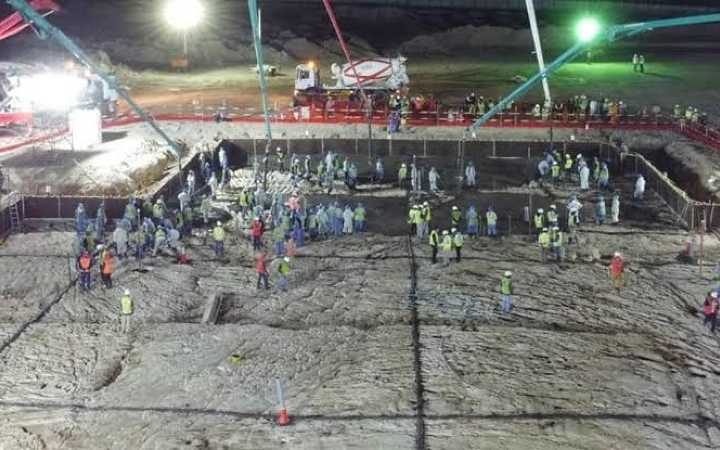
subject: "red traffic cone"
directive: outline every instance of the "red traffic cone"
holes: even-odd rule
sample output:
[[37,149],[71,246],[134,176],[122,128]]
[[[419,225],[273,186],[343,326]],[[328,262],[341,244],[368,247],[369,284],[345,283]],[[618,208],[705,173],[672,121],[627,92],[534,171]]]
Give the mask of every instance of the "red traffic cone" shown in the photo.
[[288,414],[287,409],[283,408],[278,415],[276,422],[279,426],[286,426],[290,424],[290,419]]

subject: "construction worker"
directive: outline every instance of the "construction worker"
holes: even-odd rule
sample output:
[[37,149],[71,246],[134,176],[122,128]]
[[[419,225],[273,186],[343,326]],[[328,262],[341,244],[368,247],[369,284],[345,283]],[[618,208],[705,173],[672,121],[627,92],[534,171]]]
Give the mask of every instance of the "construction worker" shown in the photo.
[[556,226],[558,223],[558,216],[555,204],[551,204],[549,209],[547,213],[547,225],[550,227]]
[[497,215],[491,205],[487,210],[486,215],[487,229],[487,233],[488,237],[497,237]]
[[595,218],[596,224],[601,225],[603,224],[606,218],[606,205],[604,197],[602,194],[598,194],[597,199],[595,211]]
[[417,234],[417,220],[416,215],[420,215],[420,209],[419,205],[413,205],[410,209],[408,213],[408,217],[407,222],[410,226],[410,234],[413,236]]
[[77,260],[77,265],[80,277],[80,285],[82,290],[89,291],[91,287],[91,276],[92,258],[89,252],[85,248],[81,253]]
[[384,178],[384,167],[382,159],[378,158],[376,161],[375,165],[375,169],[373,182],[376,183],[382,183]]
[[619,291],[623,286],[624,284],[624,274],[625,262],[620,252],[615,252],[610,264],[609,269],[609,274],[613,284],[614,288]]
[[155,225],[159,225],[163,222],[162,221],[165,216],[165,209],[160,201],[160,199],[156,199],[154,207],[153,205],[153,222],[155,222]]
[[453,244],[453,240],[448,230],[444,230],[442,233],[443,239],[441,243],[441,251],[445,266],[449,265],[452,252]]
[[453,237],[453,241],[452,245],[455,250],[456,254],[456,262],[460,263],[461,259],[461,254],[462,248],[464,244],[464,238],[461,232],[456,229],[452,229]]
[[461,222],[462,220],[462,214],[458,207],[457,206],[453,206],[451,210],[450,216],[451,222],[451,228],[457,228]]
[[553,184],[557,185],[560,181],[560,177],[561,173],[560,166],[556,160],[552,165],[551,168],[551,175]]
[[617,191],[615,191],[612,196],[611,209],[611,224],[615,224],[619,223],[620,205],[620,193]]
[[154,257],[157,256],[158,251],[162,246],[166,245],[167,233],[163,226],[158,226],[155,232],[154,240],[153,255]]
[[362,204],[359,202],[354,211],[354,216],[353,218],[356,232],[361,233],[365,231],[366,221],[366,211]]
[[428,175],[430,188],[430,192],[435,193],[439,191],[438,185],[438,181],[440,180],[439,174],[435,167],[431,167],[431,168]]
[[277,269],[279,278],[277,284],[279,289],[283,291],[287,291],[288,281],[288,276],[290,272],[290,257],[286,256],[280,262]]
[[545,219],[544,210],[541,208],[539,208],[534,216],[533,221],[535,228],[536,231],[539,235],[545,225]]
[[569,153],[566,153],[565,156],[564,171],[565,179],[570,182],[573,164],[573,160]]
[[431,247],[432,255],[432,264],[437,264],[437,258],[439,243],[440,245],[438,231],[435,227],[430,233],[429,238],[429,243]]
[[468,162],[465,171],[465,184],[468,188],[472,188],[476,186],[476,170],[472,160]]
[[501,279],[500,286],[501,306],[501,310],[502,314],[509,314],[513,306],[512,303],[513,288],[512,281],[512,271],[505,271]]
[[350,205],[346,205],[345,209],[343,213],[343,234],[353,234],[353,217],[354,215]]
[[125,207],[123,218],[128,220],[131,224],[133,230],[139,225],[138,208],[136,207],[134,199],[131,197]]
[[112,274],[114,270],[113,256],[111,251],[107,249],[101,253],[100,265],[101,277],[103,284],[106,289],[112,289]]
[[257,288],[259,290],[263,284],[265,289],[269,289],[269,278],[267,269],[266,264],[266,256],[265,252],[260,252],[257,257],[256,266],[256,271],[258,275]]
[[284,241],[285,243],[286,234],[284,228],[279,224],[273,228],[272,235],[275,251],[276,256],[280,257],[285,254]]
[[420,237],[423,238],[427,236],[429,232],[429,228],[432,217],[432,210],[428,202],[424,201],[422,206],[420,210],[422,221],[422,226],[420,234]]
[[633,195],[633,199],[637,201],[639,200],[643,200],[645,189],[645,184],[646,184],[644,176],[640,174],[637,179],[635,185],[635,187]]
[[586,164],[579,168],[579,182],[581,191],[585,191],[589,190],[589,181],[590,171]]
[[406,185],[408,174],[407,165],[404,163],[402,163],[400,168],[398,172],[398,185],[401,189],[402,188],[406,187]]
[[279,146],[277,147],[276,148],[276,160],[279,172],[284,172],[285,170],[285,156],[283,151],[281,147]]
[[137,231],[132,235],[132,244],[134,245],[135,253],[136,260],[140,261],[144,258],[144,254],[145,248],[147,241],[147,234],[144,229],[144,227],[138,227]]
[[264,225],[259,216],[256,216],[251,224],[251,228],[250,232],[252,240],[254,250],[260,250],[263,246],[262,236],[265,230]]
[[468,209],[466,216],[466,234],[470,237],[477,237],[479,229],[479,216],[473,204]]
[[603,163],[600,170],[598,180],[598,185],[599,189],[604,190],[608,189],[609,185],[609,170],[607,164]]
[[97,239],[100,242],[104,242],[105,227],[107,222],[107,218],[105,212],[105,203],[103,199],[100,204],[97,210],[95,226]]
[[122,297],[121,298],[121,329],[122,333],[126,334],[130,332],[130,325],[131,317],[134,312],[134,308],[133,301],[130,295],[130,291],[126,288]]
[[225,231],[220,221],[218,221],[212,232],[213,239],[215,256],[218,258],[223,257],[224,249]]
[[551,233],[551,244],[553,253],[555,257],[556,261],[561,262],[564,258],[564,237],[563,233],[558,226],[553,226]]
[[190,169],[187,174],[186,181],[186,189],[189,196],[191,197],[193,196],[195,191],[196,181],[195,171],[192,169]]
[[597,182],[598,181],[600,176],[601,166],[600,162],[597,156],[596,155],[593,159],[592,174],[592,179]]
[[704,321],[703,325],[707,327],[709,326],[711,332],[715,333],[716,326],[717,322],[717,316],[719,303],[718,300],[718,291],[711,291],[706,297],[703,307]]
[[415,163],[413,161],[410,168],[410,180],[411,190],[415,192],[416,191],[422,191],[422,174]]
[[540,248],[541,252],[541,259],[544,264],[547,260],[547,255],[550,250],[551,242],[550,234],[548,228],[543,228],[541,232],[538,237],[538,244]]

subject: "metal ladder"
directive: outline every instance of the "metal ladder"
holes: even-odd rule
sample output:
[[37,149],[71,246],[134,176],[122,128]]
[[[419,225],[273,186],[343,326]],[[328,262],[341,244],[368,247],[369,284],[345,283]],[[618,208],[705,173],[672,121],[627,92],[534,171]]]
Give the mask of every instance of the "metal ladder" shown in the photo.
[[18,233],[22,232],[22,221],[18,207],[20,203],[20,197],[17,192],[13,192],[9,194],[9,208],[11,227],[11,233]]

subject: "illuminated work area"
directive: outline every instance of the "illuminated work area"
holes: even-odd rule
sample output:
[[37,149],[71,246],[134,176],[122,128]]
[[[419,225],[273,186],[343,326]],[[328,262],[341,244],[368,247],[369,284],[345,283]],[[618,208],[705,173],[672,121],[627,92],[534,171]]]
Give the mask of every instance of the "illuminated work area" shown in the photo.
[[622,1],[616,2],[350,0],[166,0],[150,2],[68,0],[5,0],[0,11],[0,268],[0,449],[489,449],[697,450],[720,447],[717,319],[718,301],[720,140],[717,78],[720,12],[711,2]]

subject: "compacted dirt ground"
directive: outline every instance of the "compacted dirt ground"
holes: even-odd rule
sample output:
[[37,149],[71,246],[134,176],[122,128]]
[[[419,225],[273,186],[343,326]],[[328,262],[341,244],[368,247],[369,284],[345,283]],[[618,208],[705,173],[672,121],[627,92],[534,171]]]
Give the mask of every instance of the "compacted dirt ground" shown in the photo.
[[[462,263],[431,264],[427,242],[384,231],[308,243],[293,260],[289,291],[256,291],[252,249],[244,234],[231,233],[225,260],[216,260],[201,233],[188,240],[192,265],[178,266],[169,255],[146,259],[142,271],[134,261],[120,261],[113,289],[101,289],[97,279],[92,293],[80,293],[72,283],[71,230],[64,224],[36,224],[24,234],[11,236],[0,249],[2,298],[0,362],[0,449],[182,448],[407,449],[417,448],[540,449],[706,449],[720,445],[717,338],[701,327],[701,299],[712,286],[712,270],[676,261],[688,235],[651,192],[642,205],[624,205],[619,225],[582,224],[578,243],[569,246],[567,262],[543,264],[533,239],[521,233],[467,241]],[[630,262],[626,288],[618,292],[610,287],[606,266],[613,251],[622,251]],[[515,307],[509,316],[499,313],[499,277],[506,270],[514,271]],[[119,333],[119,298],[124,288],[130,289],[137,305],[130,335]],[[272,421],[279,408],[275,391],[276,379],[282,384],[292,424],[284,429]],[[220,293],[224,299],[217,325],[200,324],[209,296]],[[570,184],[544,190],[549,199],[563,199],[575,187]],[[709,234],[704,242],[709,261],[718,256],[718,239]],[[448,219],[438,206],[433,224],[446,228]],[[495,195],[487,191],[463,193],[464,198]],[[616,183],[628,197],[632,182]],[[370,223],[383,221],[370,206]],[[328,201],[309,192],[309,202]],[[404,205],[390,214],[405,217]]]

